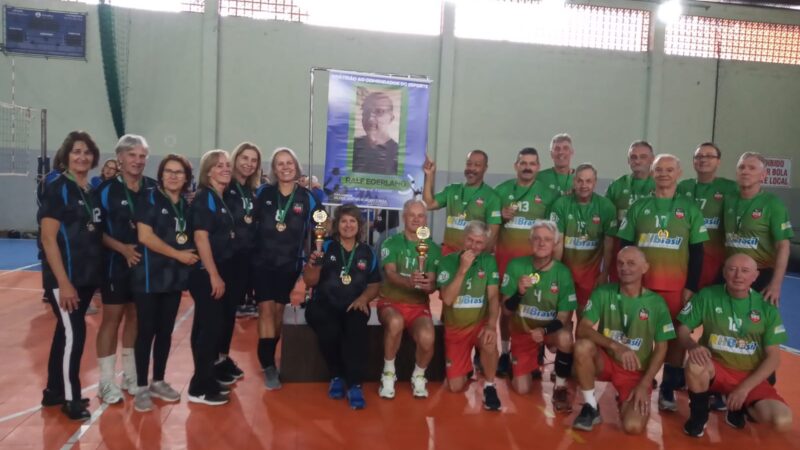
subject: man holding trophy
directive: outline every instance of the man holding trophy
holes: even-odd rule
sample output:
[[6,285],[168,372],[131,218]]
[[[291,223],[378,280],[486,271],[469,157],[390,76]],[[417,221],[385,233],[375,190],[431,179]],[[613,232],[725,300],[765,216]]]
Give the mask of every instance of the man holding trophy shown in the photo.
[[416,364],[411,377],[413,397],[425,399],[428,395],[426,384],[425,371],[433,356],[435,334],[429,306],[429,295],[435,288],[435,273],[441,253],[441,248],[430,239],[430,230],[427,226],[427,207],[423,201],[412,199],[405,203],[403,209],[404,230],[384,241],[381,247],[381,263],[385,277],[380,289],[378,304],[378,317],[384,328],[384,366],[379,389],[380,398],[394,399],[396,377],[395,358],[400,346],[403,330],[407,330],[416,343]]

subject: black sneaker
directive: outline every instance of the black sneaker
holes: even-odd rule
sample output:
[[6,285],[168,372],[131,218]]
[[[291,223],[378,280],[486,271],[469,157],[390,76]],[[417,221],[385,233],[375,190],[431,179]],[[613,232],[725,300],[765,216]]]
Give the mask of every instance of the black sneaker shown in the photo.
[[511,361],[509,353],[502,353],[499,358],[496,373],[497,376],[502,377],[510,376],[512,372],[511,367]]
[[87,420],[92,416],[84,404],[80,401],[67,401],[69,402],[64,402],[61,409],[63,413],[73,420],[81,420],[79,421]]
[[208,394],[192,395],[191,392],[188,396],[188,401],[192,403],[204,404],[211,406],[217,406],[226,404],[229,400],[229,396],[222,394]]
[[579,414],[575,419],[572,426],[575,429],[586,431],[592,431],[594,425],[599,424],[602,422],[598,406],[597,410],[589,404],[585,402]]
[[491,411],[499,411],[501,407],[501,403],[497,394],[496,388],[493,386],[485,386],[483,391],[484,397],[484,409]]
[[712,394],[710,398],[709,406],[711,410],[716,411],[727,411],[727,407],[724,396],[720,394]]
[[225,370],[236,380],[241,379],[244,375],[244,373],[238,366],[232,358],[228,357],[220,364],[223,365],[223,370]]
[[746,418],[745,413],[743,409],[737,411],[727,410],[725,422],[730,426],[736,429],[743,429],[746,424]]
[[[63,405],[66,401],[63,394],[52,391],[48,389],[44,389],[41,404],[44,407]],[[88,406],[90,402],[88,398],[81,398],[81,402],[85,407]]]
[[707,421],[690,416],[690,417],[684,425],[683,429],[686,434],[692,437],[698,438],[703,436]]
[[236,383],[236,378],[229,372],[225,366],[225,361],[215,364],[214,369],[215,373],[215,377],[219,383],[227,386]]
[[231,387],[218,382],[218,392],[223,395],[229,395],[231,392]]

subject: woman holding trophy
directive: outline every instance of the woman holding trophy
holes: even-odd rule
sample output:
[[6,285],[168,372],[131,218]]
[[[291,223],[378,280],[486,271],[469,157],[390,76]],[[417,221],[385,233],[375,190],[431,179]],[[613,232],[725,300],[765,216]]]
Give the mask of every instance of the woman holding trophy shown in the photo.
[[[297,183],[300,173],[298,160],[293,150],[281,146],[273,152],[271,160],[271,178],[275,184],[263,186],[258,190],[253,212],[256,223],[255,248],[252,257],[255,298],[259,305],[258,342],[258,358],[264,372],[265,387],[270,390],[281,388],[279,373],[275,363],[275,352],[279,340],[284,308],[290,301],[290,294],[301,272],[303,255],[314,213],[323,214],[322,206],[310,191]],[[325,216],[319,222],[327,220]]]
[[396,377],[395,358],[400,346],[403,330],[407,330],[416,343],[416,363],[411,378],[413,397],[425,399],[428,395],[426,384],[425,371],[433,356],[435,334],[429,306],[429,295],[435,288],[435,273],[441,253],[440,247],[430,240],[430,230],[427,226],[427,206],[422,200],[411,199],[405,203],[403,209],[404,231],[385,240],[381,247],[381,264],[386,278],[381,285],[378,306],[378,317],[384,328],[384,368],[382,373],[379,394],[382,398],[394,398]]

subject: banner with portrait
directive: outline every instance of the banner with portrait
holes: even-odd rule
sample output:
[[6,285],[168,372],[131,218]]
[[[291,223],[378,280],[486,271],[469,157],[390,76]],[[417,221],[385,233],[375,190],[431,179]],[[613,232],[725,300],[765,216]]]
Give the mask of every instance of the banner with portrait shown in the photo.
[[401,209],[404,202],[421,192],[424,181],[423,166],[427,146],[429,94],[430,80],[383,76],[351,72],[331,71],[329,85],[325,169],[323,187],[329,204],[354,203],[359,206],[386,209]]

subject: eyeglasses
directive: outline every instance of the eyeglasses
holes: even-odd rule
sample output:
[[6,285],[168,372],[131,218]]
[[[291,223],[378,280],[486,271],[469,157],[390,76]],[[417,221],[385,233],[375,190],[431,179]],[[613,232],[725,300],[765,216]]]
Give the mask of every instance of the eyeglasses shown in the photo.
[[181,170],[172,170],[166,169],[162,172],[164,176],[173,176],[177,178],[185,176],[185,171]]
[[699,155],[694,155],[693,159],[695,160],[710,159],[715,159],[720,158],[716,155],[710,154],[697,154]]

